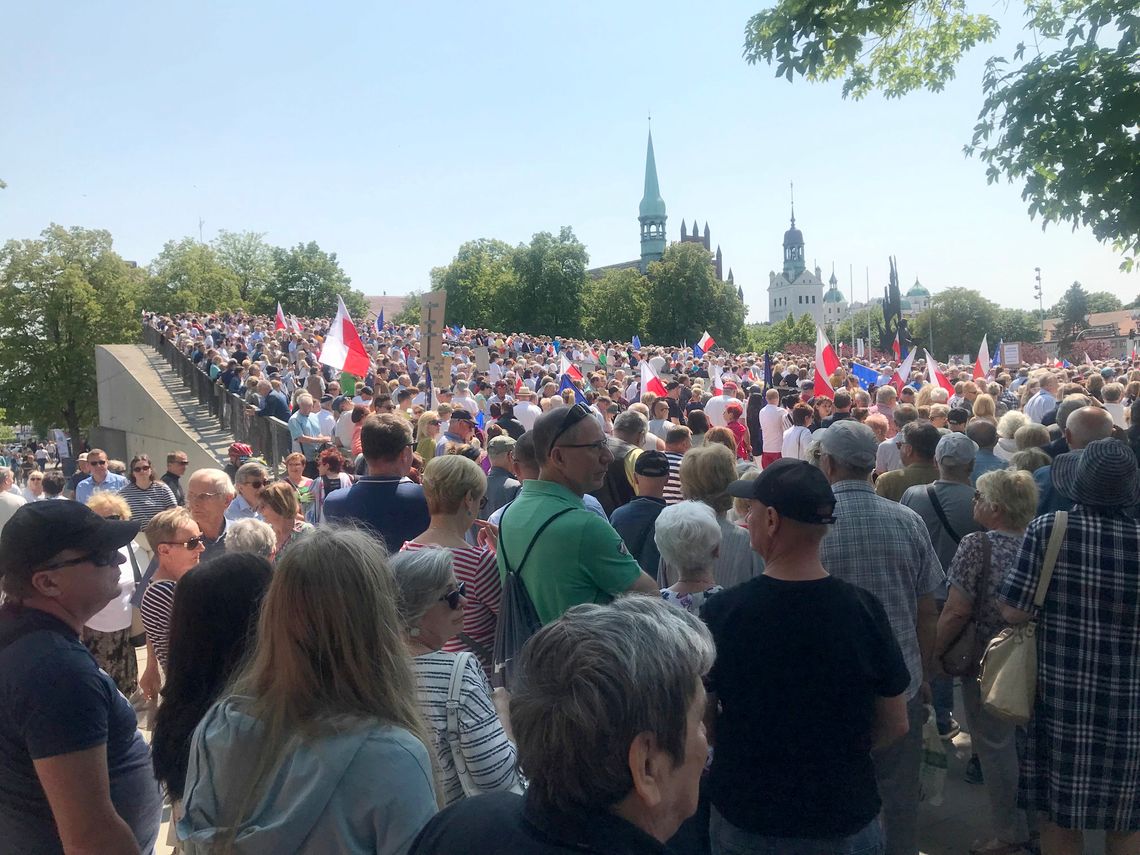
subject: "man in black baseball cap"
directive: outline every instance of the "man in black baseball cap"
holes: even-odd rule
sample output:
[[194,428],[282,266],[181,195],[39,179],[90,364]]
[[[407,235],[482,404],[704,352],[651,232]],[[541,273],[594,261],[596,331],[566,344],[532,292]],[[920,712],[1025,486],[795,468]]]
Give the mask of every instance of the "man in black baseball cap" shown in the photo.
[[0,837],[6,852],[66,851],[119,852],[152,851],[161,819],[162,799],[151,768],[149,750],[138,728],[134,709],[78,638],[86,622],[120,593],[120,566],[126,559],[120,551],[138,533],[139,523],[104,519],[79,502],[36,502],[20,508],[0,533],[0,585],[7,600],[0,609],[0,745]]
[[[738,480],[729,485],[727,492],[734,497],[750,500],[752,516],[758,511],[771,511],[783,519],[807,525],[828,525],[835,522],[834,512],[835,498],[827,479],[818,469],[806,461],[788,458],[775,461],[764,468],[759,477],[751,480]],[[754,539],[753,548],[758,550]]]

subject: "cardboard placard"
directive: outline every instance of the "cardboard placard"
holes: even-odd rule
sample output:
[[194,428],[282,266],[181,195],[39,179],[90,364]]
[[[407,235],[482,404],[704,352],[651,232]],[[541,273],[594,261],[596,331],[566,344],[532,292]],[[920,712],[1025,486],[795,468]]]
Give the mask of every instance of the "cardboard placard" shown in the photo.
[[[428,365],[433,375],[449,381],[449,375],[444,372],[443,357],[445,347],[443,337],[445,322],[446,291],[431,291],[421,296],[420,349],[422,362]],[[437,379],[436,386],[440,385]]]

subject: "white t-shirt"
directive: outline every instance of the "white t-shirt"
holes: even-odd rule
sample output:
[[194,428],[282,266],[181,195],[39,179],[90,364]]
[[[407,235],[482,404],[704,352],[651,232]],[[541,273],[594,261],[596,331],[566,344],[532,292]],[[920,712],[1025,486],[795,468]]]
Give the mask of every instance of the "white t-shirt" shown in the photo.
[[136,586],[133,567],[127,549],[133,550],[140,569],[144,570],[149,562],[149,558],[138,545],[133,542],[119,549],[125,560],[120,566],[119,595],[86,622],[86,627],[99,632],[114,632],[128,629],[132,622],[131,600]]
[[784,435],[789,417],[787,411],[777,405],[768,403],[759,411],[759,423],[762,434],[764,453],[781,453],[784,440]]
[[724,415],[726,405],[732,401],[736,401],[737,398],[724,395],[711,398],[704,406],[704,411],[708,419],[710,426],[727,426],[727,422]]
[[352,439],[354,431],[354,425],[352,421],[352,409],[341,414],[337,421],[332,435],[340,442],[341,447],[351,450],[352,445]]
[[539,407],[527,401],[520,401],[514,405],[514,416],[527,431],[532,430],[536,419],[542,412]]
[[807,459],[807,450],[811,441],[811,432],[807,427],[800,425],[788,428],[783,435],[781,453],[782,458]]

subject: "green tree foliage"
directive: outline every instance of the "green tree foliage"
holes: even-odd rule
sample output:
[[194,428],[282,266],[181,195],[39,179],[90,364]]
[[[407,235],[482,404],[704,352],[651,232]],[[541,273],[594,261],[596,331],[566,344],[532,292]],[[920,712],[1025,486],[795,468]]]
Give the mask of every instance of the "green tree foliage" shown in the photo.
[[667,247],[662,259],[649,265],[648,276],[651,287],[651,298],[646,323],[647,340],[657,343],[695,342],[706,328],[722,348],[737,349],[744,341],[743,325],[745,310],[739,299],[736,288],[716,279],[708,252],[697,242],[671,244]]
[[313,241],[287,249],[280,247],[273,247],[273,273],[270,281],[262,293],[259,309],[270,314],[275,310],[276,303],[280,302],[286,311],[305,317],[332,317],[337,309],[337,296],[342,297],[351,316],[357,319],[363,318],[368,311],[364,295],[350,287],[351,280],[342,270],[335,253],[326,253]]
[[998,329],[999,307],[975,290],[957,287],[937,293],[931,299],[930,308],[920,314],[910,325],[911,336],[917,346],[930,348],[932,323],[934,346],[931,350],[936,358],[944,359],[950,354],[976,354],[983,336],[989,336],[991,346],[997,343],[993,336]]
[[[881,324],[883,319],[882,310],[879,306],[872,306],[858,311],[849,315],[837,324],[834,329],[833,341],[851,344],[858,338],[865,339],[867,347],[871,347],[873,339],[877,347],[877,341],[874,324],[877,320]],[[868,336],[869,323],[871,332]]]
[[[491,239],[480,239],[463,243],[450,265],[434,268],[431,272],[431,291],[443,290],[447,293],[446,314],[448,322],[476,328],[497,329],[495,313],[498,295],[513,286],[516,280],[514,265],[515,249],[505,242]],[[418,323],[419,304],[415,310]]]
[[583,328],[589,337],[603,340],[630,341],[633,335],[641,335],[645,330],[651,297],[649,280],[635,268],[605,270],[599,279],[587,279],[583,293]]
[[12,419],[47,427],[63,424],[76,438],[95,421],[97,410],[95,345],[137,341],[140,329],[138,301],[143,295],[143,274],[114,253],[109,232],[51,225],[37,240],[9,241],[0,251],[0,395]]
[[790,345],[809,345],[814,347],[816,339],[816,323],[808,312],[797,319],[791,312],[784,320],[773,324],[751,324],[745,330],[747,349],[757,353],[768,352],[785,352]]
[[247,305],[255,305],[261,302],[261,294],[271,281],[273,274],[273,251],[271,246],[265,242],[263,233],[249,231],[243,232],[231,232],[222,230],[210,244],[219,262],[236,276],[239,298]]
[[1041,323],[1038,313],[1017,309],[1000,308],[998,312],[996,330],[997,339],[994,338],[994,333],[990,334],[990,348],[996,347],[998,341],[1013,342],[1033,342],[1040,341],[1041,335]]
[[1088,293],[1087,300],[1088,310],[1089,314],[1117,311],[1122,309],[1123,305],[1120,299],[1110,292],[1104,291],[1097,291]]
[[[1140,34],[1140,20],[1134,0],[1023,0],[1035,47],[1027,60],[1025,45],[1018,45],[1011,63],[1003,57],[990,57],[983,80],[983,104],[967,152],[985,162],[987,181],[1020,182],[1030,215],[1043,221],[1089,227],[1097,238],[1125,254],[1122,267],[1130,270],[1140,250],[1140,149],[1135,138],[1140,87],[1140,64],[1136,60]],[[987,14],[969,14],[965,0],[840,0],[827,4],[782,0],[751,18],[746,28],[744,56],[748,62],[775,64],[777,76],[825,80],[843,79],[843,97],[861,98],[876,89],[889,98],[920,89],[939,91],[954,77],[958,61],[972,47],[995,39],[999,23]]]
[[390,323],[401,324],[419,324],[421,316],[421,300],[422,294],[419,292],[414,292],[408,296],[401,310],[395,317],[391,319]]
[[211,312],[242,308],[238,276],[224,265],[213,247],[188,237],[177,242],[169,240],[150,266],[150,274],[148,308],[167,313],[202,311]]
[[1090,311],[1089,306],[1088,293],[1079,282],[1075,282],[1066,290],[1062,298],[1054,308],[1058,322],[1055,334],[1059,341],[1062,349],[1067,351],[1081,331],[1087,327],[1087,317]]
[[535,234],[529,244],[520,244],[514,252],[512,262],[516,278],[499,291],[498,316],[509,330],[535,334],[577,336],[582,333],[582,293],[585,285],[588,256],[585,246],[577,239],[570,227],[563,227],[557,236],[545,231]]

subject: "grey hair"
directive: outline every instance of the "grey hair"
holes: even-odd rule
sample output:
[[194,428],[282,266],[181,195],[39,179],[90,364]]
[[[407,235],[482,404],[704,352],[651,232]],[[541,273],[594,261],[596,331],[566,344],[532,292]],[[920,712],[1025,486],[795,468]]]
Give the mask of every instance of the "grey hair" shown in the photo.
[[391,572],[399,592],[397,609],[406,632],[412,630],[454,579],[453,554],[449,548],[432,546],[398,552],[391,557],[389,563]]
[[9,479],[14,479],[14,473],[11,467],[5,466],[0,466],[0,484]]
[[232,523],[227,527],[225,543],[227,553],[252,553],[268,559],[274,554],[277,546],[277,540],[276,535],[272,527],[264,521],[252,518],[245,518]]
[[663,509],[656,519],[654,539],[668,570],[676,572],[683,579],[693,571],[702,571],[712,567],[716,560],[716,551],[721,544],[722,533],[714,511],[706,503],[691,500],[679,502]]
[[260,476],[263,481],[267,481],[269,476],[267,467],[256,461],[248,461],[240,466],[236,471],[235,476],[235,483],[239,484],[243,483],[252,476]]
[[224,470],[215,468],[197,469],[191,474],[187,482],[188,484],[196,478],[204,478],[208,480],[212,487],[221,493],[232,499],[237,494],[232,481],[229,476]]
[[638,735],[649,731],[677,766],[684,760],[689,710],[716,656],[711,634],[699,619],[655,597],[629,595],[607,605],[585,604],[570,608],[562,617],[540,629],[525,645],[519,659],[519,673],[509,709],[520,762],[530,782],[528,797],[551,809],[568,814],[607,810],[629,793],[634,785],[628,759],[630,746]]
[[627,436],[636,436],[648,432],[648,420],[640,413],[634,410],[630,409],[623,412],[616,417],[613,424],[613,429],[615,433],[620,433]]

